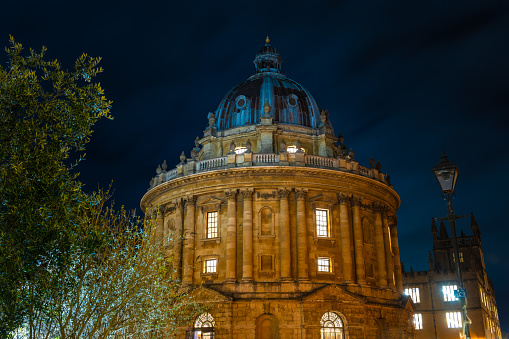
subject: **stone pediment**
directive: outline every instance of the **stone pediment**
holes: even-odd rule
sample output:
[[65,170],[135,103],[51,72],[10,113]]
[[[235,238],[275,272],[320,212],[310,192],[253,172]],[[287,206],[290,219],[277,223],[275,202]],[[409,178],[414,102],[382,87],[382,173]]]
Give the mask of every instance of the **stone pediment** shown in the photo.
[[212,289],[202,285],[192,291],[191,293],[197,302],[203,301],[210,302],[229,302],[233,300],[233,298],[229,296],[218,291]]
[[225,202],[225,201],[222,200],[215,197],[209,197],[197,203],[197,206],[212,205],[221,204]]
[[335,301],[345,303],[350,303],[363,304],[367,302],[365,297],[351,292],[342,286],[333,284],[331,284],[316,289],[311,291],[304,296],[302,300],[311,301]]

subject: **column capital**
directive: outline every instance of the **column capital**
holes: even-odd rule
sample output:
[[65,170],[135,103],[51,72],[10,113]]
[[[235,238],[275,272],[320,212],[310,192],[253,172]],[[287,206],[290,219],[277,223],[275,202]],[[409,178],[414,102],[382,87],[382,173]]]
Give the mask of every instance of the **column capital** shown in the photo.
[[187,196],[182,199],[183,203],[183,205],[187,206],[192,205],[194,206],[196,202],[197,197],[193,195],[189,196]]
[[396,227],[398,223],[398,217],[394,215],[391,215],[387,217],[389,224],[390,227]]
[[237,196],[238,192],[237,188],[232,190],[225,190],[224,192],[227,198],[227,200],[235,200]]
[[284,199],[288,198],[291,191],[290,189],[284,188],[278,188],[278,195],[279,199]]
[[183,207],[183,203],[182,199],[178,198],[179,199],[174,199],[172,202],[172,203],[177,210],[182,209]]
[[247,188],[249,189],[241,190],[240,192],[242,195],[244,199],[252,199],[254,191],[254,189],[252,188]]
[[353,206],[358,206],[358,207],[362,206],[362,203],[363,197],[357,196],[352,195],[350,199],[352,207]]
[[388,207],[385,205],[381,203],[377,202],[373,202],[372,205],[372,209],[374,213],[384,214],[387,215],[388,211]]
[[340,205],[345,204],[346,204],[350,203],[351,199],[351,197],[344,193],[338,193],[337,195],[338,201]]
[[305,199],[308,192],[308,189],[295,189],[295,192],[297,199]]

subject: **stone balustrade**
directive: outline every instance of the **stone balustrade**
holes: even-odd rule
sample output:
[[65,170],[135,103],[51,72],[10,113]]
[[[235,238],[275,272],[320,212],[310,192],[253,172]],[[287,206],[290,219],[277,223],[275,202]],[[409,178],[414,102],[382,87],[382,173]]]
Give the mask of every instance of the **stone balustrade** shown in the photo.
[[387,181],[386,175],[376,168],[369,168],[361,166],[354,159],[340,158],[334,158],[312,155],[307,155],[303,153],[284,153],[280,154],[270,153],[242,153],[240,154],[229,154],[226,156],[210,159],[200,160],[187,159],[186,163],[181,163],[173,169],[169,171],[164,171],[156,176],[151,180],[150,189],[172,179],[192,174],[229,168],[251,166],[295,166],[321,168],[335,170],[357,174],[390,185]]

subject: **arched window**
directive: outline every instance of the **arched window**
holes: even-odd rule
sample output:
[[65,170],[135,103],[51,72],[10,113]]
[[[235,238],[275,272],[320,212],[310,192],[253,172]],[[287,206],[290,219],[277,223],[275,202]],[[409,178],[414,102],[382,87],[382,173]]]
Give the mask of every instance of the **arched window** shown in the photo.
[[194,327],[192,332],[188,332],[186,339],[193,339],[197,338],[204,339],[214,339],[214,329],[215,323],[214,319],[210,313],[204,313],[199,316],[195,319]]
[[326,312],[322,317],[320,324],[321,326],[321,339],[344,339],[343,323],[339,315],[333,312]]

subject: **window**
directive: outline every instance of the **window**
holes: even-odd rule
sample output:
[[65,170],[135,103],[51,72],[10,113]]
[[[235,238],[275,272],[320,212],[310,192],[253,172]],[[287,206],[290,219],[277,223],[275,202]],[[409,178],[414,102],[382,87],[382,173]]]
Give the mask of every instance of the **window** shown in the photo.
[[320,237],[329,237],[329,221],[328,212],[330,212],[326,209],[316,209],[316,228],[317,236]]
[[208,259],[210,260],[205,260],[204,267],[204,272],[205,274],[210,273],[216,273],[217,271],[217,259]]
[[[290,153],[296,153],[298,150],[297,146],[293,145],[287,147],[287,152]],[[305,149],[304,148],[300,148],[301,151],[304,152],[305,152]]]
[[247,150],[247,148],[245,147],[236,147],[234,151],[237,154],[241,154],[246,152]]
[[217,233],[218,229],[217,228],[217,222],[218,214],[217,210],[212,212],[207,212],[207,232],[206,237],[209,238],[217,238],[218,234]]
[[446,314],[447,324],[448,328],[462,328],[462,321],[461,312],[447,312]]
[[331,272],[331,262],[330,258],[324,257],[319,257],[317,260],[318,272]]
[[215,323],[214,319],[210,313],[204,313],[199,316],[195,319],[194,327],[192,331],[188,332],[188,336],[185,338],[192,337],[190,338],[210,339],[214,339],[214,329]]
[[[463,254],[464,253],[460,252],[459,253],[459,254],[460,263],[465,261],[464,260]],[[456,254],[452,253],[453,262],[455,263],[455,255]]]
[[416,330],[418,330],[423,329],[422,316],[422,314],[414,314],[414,325]]
[[458,289],[456,285],[446,285],[442,287],[442,288],[444,299],[444,301],[448,302],[451,301],[456,301],[459,299],[454,296],[454,290]]
[[404,292],[405,295],[409,295],[414,303],[420,303],[420,297],[419,288],[406,288]]
[[344,339],[343,332],[343,323],[339,315],[334,312],[326,312],[322,317],[320,322],[321,328],[321,339]]

